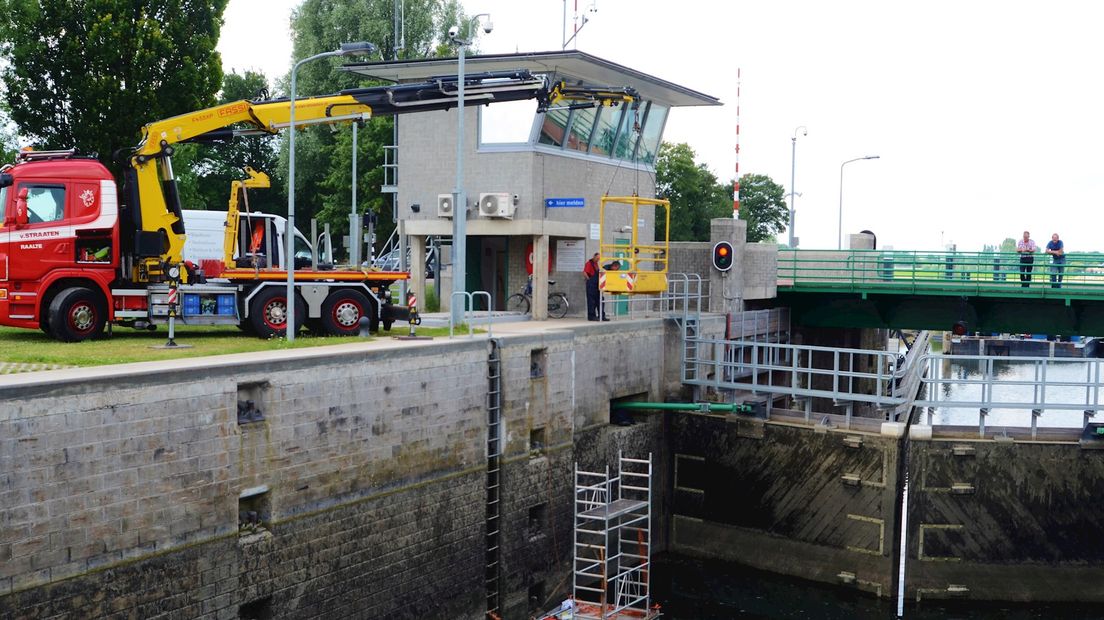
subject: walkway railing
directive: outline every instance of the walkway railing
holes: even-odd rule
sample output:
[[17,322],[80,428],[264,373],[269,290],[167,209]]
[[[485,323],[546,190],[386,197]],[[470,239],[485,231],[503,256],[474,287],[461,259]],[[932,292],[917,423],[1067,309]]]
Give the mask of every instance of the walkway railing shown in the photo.
[[1038,297],[1104,297],[1104,256],[1089,254],[1068,254],[1063,266],[1054,265],[1049,255],[1037,252],[1031,265],[1022,265],[1017,253],[933,252],[878,250],[823,251],[819,250],[780,250],[778,260],[778,286],[784,290],[838,290],[872,292],[967,294]]
[[[895,419],[895,413],[923,408],[928,426],[933,425],[935,411],[947,409],[972,409],[977,411],[979,436],[985,437],[987,416],[996,410],[1030,412],[1030,421],[1016,427],[1031,428],[1031,438],[1037,438],[1040,419],[1048,412],[1083,412],[1082,427],[1104,410],[1104,360],[1096,359],[919,354],[902,359],[894,352],[699,338],[697,344],[699,352],[714,351],[707,359],[698,358],[698,363],[710,366],[709,379],[692,379],[686,383],[716,388],[788,396],[806,403],[806,420],[812,416],[808,398],[831,398],[834,404],[869,403],[887,411],[886,419]],[[1009,378],[1007,371],[1010,363],[1031,365],[1027,378]],[[952,366],[976,368],[977,372],[956,376],[949,371]]]

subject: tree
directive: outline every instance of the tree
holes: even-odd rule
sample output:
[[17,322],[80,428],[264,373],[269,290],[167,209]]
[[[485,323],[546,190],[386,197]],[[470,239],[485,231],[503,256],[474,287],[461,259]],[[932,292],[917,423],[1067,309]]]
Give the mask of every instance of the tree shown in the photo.
[[740,179],[740,208],[739,217],[747,222],[747,242],[766,241],[786,229],[789,219],[789,212],[784,200],[784,188],[765,175],[753,174],[745,174]]
[[[298,60],[322,52],[337,49],[342,42],[367,41],[377,44],[383,58],[421,58],[450,48],[438,48],[438,42],[445,40],[444,32],[464,14],[455,0],[405,0],[404,46],[397,50],[393,25],[395,4],[393,0],[358,0],[340,3],[329,0],[307,0],[293,13],[294,59]],[[317,216],[323,223],[331,223],[336,237],[347,230],[347,219],[351,206],[351,170],[352,150],[351,131],[346,125],[335,130],[325,127],[308,128],[296,134],[296,174],[297,216],[305,220]],[[376,237],[384,240],[395,227],[391,217],[390,197],[381,193],[384,146],[392,144],[393,118],[375,116],[358,133],[358,214],[370,210],[381,215]],[[334,70],[341,61],[321,60],[302,65],[297,75],[297,96],[321,95],[374,84],[353,73]],[[287,177],[287,138],[285,134],[281,140],[281,176]],[[310,197],[300,202],[298,197]]]
[[1017,242],[1016,239],[1010,237],[1006,238],[1001,242],[999,251],[1002,253],[1014,253],[1016,250],[1016,246]]
[[[708,241],[710,237],[710,219],[731,216],[731,194],[728,188],[719,184],[717,178],[704,164],[696,163],[694,150],[686,143],[673,144],[664,142],[660,147],[656,162],[656,191],[658,196],[665,198],[671,202],[670,227],[670,241]],[[657,215],[656,227],[657,237],[663,238],[665,223],[661,215]]]
[[[249,206],[251,210],[273,213],[285,213],[287,200],[283,180],[280,176],[278,141],[277,136],[264,135],[238,138],[232,142],[194,145],[179,145],[174,161],[184,208],[226,210],[231,180],[246,178],[243,168],[247,166],[271,176],[272,188],[249,193]],[[247,71],[242,74],[232,72],[224,76],[222,89],[218,99],[219,104],[243,100],[265,99],[269,97],[268,81],[262,73]]]
[[222,80],[221,59],[215,50],[228,0],[101,0],[77,2],[70,0],[0,0],[0,53],[7,61],[0,73],[5,86],[4,99],[21,134],[44,148],[76,148],[82,152],[95,153],[111,168],[113,151],[137,145],[142,124],[211,105]]

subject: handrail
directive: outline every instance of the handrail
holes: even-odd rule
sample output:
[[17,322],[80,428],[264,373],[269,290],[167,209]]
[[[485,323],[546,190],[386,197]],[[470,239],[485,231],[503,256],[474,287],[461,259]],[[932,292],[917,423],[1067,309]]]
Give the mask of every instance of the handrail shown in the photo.
[[[469,328],[469,338],[474,334],[473,327],[475,315],[474,300],[476,296],[486,296],[488,312],[487,331],[488,339],[493,338],[493,325],[492,308],[493,302],[490,293],[486,291],[476,291],[472,292],[462,291],[453,291],[450,300],[450,304],[455,302],[457,296],[463,297],[465,302],[464,309],[464,319]],[[452,338],[454,334],[454,321],[453,314],[449,312],[449,337]]]
[[1064,264],[1056,264],[1045,254],[1035,255],[1030,265],[1021,264],[1019,254],[988,252],[932,252],[885,250],[805,250],[779,249],[777,273],[780,287],[796,290],[833,288],[870,290],[883,288],[900,292],[943,290],[956,293],[983,292],[1039,296],[1098,296],[1104,292],[1104,257],[1096,254],[1066,254]]

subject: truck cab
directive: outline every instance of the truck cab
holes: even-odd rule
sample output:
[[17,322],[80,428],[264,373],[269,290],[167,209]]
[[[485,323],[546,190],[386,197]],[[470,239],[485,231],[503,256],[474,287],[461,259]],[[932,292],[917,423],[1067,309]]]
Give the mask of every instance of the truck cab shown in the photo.
[[[19,163],[0,170],[0,212],[4,213],[0,227],[0,321],[8,325],[33,328],[44,327],[51,320],[60,328],[78,331],[100,329],[106,319],[110,283],[116,278],[120,253],[117,190],[111,173],[97,160],[77,157],[70,151],[45,151],[21,154]],[[58,292],[69,288],[81,289],[56,304]]]

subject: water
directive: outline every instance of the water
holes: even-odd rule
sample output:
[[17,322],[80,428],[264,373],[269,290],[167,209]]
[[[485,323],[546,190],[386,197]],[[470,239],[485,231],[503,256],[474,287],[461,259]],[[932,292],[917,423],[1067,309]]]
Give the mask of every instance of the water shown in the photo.
[[[779,619],[824,620],[886,620],[898,618],[894,599],[879,599],[849,588],[835,587],[758,571],[725,562],[697,559],[668,553],[655,556],[652,586],[653,600],[661,605],[665,620]],[[1030,620],[1098,620],[1104,613],[1097,605],[1021,605],[932,602],[911,602],[904,607],[904,618],[922,620],[972,620],[985,619]]]
[[[1104,395],[1098,387],[1087,392],[1085,384],[1096,371],[1097,362],[1074,360],[1050,360],[1046,366],[1045,402],[1079,404],[1092,401],[1094,397],[1104,400]],[[1037,386],[1025,384],[1035,381],[1041,365],[1028,361],[995,361],[993,369],[1000,382],[993,387],[991,398],[998,402],[1039,402],[1043,395]],[[1031,427],[1031,409],[1016,409],[993,407],[986,419],[986,427]],[[975,426],[980,422],[978,408],[940,407],[932,416],[932,424]],[[951,359],[940,364],[938,370],[942,376],[962,380],[982,380],[985,366],[980,362]],[[1084,425],[1082,409],[1073,410],[1045,409],[1038,421],[1038,427],[1057,427],[1080,428]],[[981,401],[982,384],[952,383],[940,386],[939,400]]]

